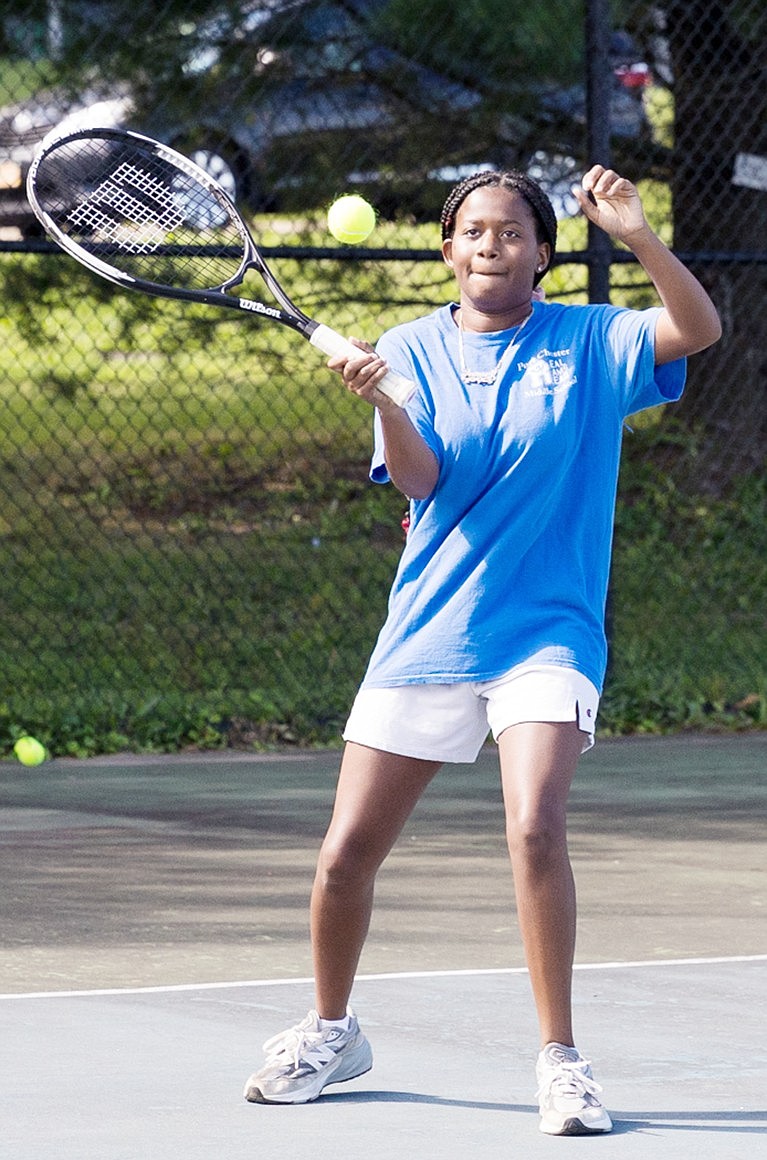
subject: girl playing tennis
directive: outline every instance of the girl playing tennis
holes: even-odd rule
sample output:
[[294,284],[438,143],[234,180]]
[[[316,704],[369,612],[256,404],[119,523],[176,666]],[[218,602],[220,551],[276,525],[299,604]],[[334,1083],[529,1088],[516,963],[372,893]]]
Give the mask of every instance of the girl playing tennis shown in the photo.
[[[680,398],[685,378],[685,357],[714,343],[721,333],[717,312],[703,288],[649,228],[636,187],[611,170],[593,166],[576,194],[585,215],[632,251],[657,289],[662,306],[638,311],[603,305],[563,305],[535,300],[534,290],[554,259],[557,226],[552,206],[539,186],[524,174],[482,172],[455,186],[442,212],[443,257],[457,279],[459,301],[385,333],[376,350],[360,341],[357,356],[330,360],[349,390],[376,408],[372,480],[393,482],[410,500],[410,523],[386,618],[350,715],[333,816],[321,851],[311,905],[317,1008],[295,1027],[269,1041],[265,1066],[247,1081],[245,1097],[254,1102],[303,1103],[316,1098],[326,1085],[360,1075],[372,1066],[372,1052],[348,1004],[371,913],[375,875],[421,795],[444,762],[473,763],[490,730],[497,743],[518,916],[540,1027],[537,1079],[542,1131],[555,1135],[605,1133],[612,1127],[588,1062],[575,1047],[570,1004],[577,907],[566,839],[566,803],[580,753],[591,746],[606,663],[604,618],[621,437],[626,415]],[[389,366],[417,383],[416,396],[402,410],[376,388]]]

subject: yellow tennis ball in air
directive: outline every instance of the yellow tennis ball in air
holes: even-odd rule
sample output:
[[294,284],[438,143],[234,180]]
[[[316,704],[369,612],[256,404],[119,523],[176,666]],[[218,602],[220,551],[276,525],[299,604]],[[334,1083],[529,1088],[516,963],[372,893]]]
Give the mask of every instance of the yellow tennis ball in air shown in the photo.
[[35,766],[40,764],[45,760],[47,755],[45,747],[36,739],[30,736],[23,736],[17,740],[14,746],[14,752],[19,761],[26,766]]
[[357,244],[365,240],[375,227],[376,220],[375,209],[360,195],[353,194],[340,197],[328,209],[328,227],[331,234],[339,241],[348,245]]

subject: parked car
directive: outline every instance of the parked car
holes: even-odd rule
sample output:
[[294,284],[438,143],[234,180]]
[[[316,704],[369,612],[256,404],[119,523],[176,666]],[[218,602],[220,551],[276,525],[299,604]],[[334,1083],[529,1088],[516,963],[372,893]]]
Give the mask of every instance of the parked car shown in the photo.
[[[490,113],[480,93],[372,41],[346,4],[287,1],[253,11],[251,24],[235,30],[250,52],[234,54],[231,64],[224,60],[235,31],[213,21],[196,29],[181,67],[181,83],[148,96],[125,85],[92,84],[74,96],[62,87],[0,109],[0,226],[16,226],[26,235],[39,231],[24,195],[26,172],[36,149],[49,133],[88,127],[131,127],[179,148],[215,177],[235,200],[254,209],[302,210],[325,204],[339,193],[355,187],[371,199],[381,213],[436,217],[449,184],[465,172],[487,165],[509,167],[531,164],[540,180],[550,185],[559,213],[575,212],[563,183],[579,165],[567,146],[567,126],[575,139],[583,133],[584,97],[582,88],[540,93],[540,123],[556,125],[556,145],[527,156],[518,118]],[[615,131],[634,136],[641,131],[644,111],[627,62],[622,56],[613,69]],[[295,42],[321,45],[314,53],[285,49],[285,21],[289,15]],[[297,31],[296,19],[307,23]]]
[[[431,171],[435,186],[444,181],[436,171],[457,161],[456,145],[436,112],[423,108],[417,116],[419,129],[415,129],[411,115],[392,112],[384,91],[367,81],[335,87],[331,81],[321,86],[296,78],[265,94],[256,107],[232,109],[208,107],[181,120],[162,106],[147,111],[125,89],[101,92],[91,88],[73,100],[62,91],[46,91],[27,101],[0,109],[0,226],[16,226],[29,235],[38,231],[24,194],[26,174],[36,150],[47,136],[89,127],[131,128],[177,147],[218,180],[233,199],[256,210],[312,208],[353,186],[373,198],[382,214],[407,204],[408,190],[416,196],[412,209],[423,212],[424,206],[416,202]],[[473,105],[479,99],[470,93],[462,98]],[[418,138],[425,144],[416,151]]]

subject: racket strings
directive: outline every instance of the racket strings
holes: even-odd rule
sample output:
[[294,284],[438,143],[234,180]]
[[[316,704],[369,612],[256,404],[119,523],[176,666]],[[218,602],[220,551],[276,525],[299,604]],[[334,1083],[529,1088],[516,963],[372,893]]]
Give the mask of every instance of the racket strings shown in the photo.
[[167,158],[140,147],[105,137],[65,142],[58,149],[54,147],[41,164],[37,179],[37,199],[57,229],[81,250],[120,273],[162,286],[192,290],[215,289],[238,280],[245,253],[244,235],[236,217],[202,182]]
[[164,185],[150,174],[134,165],[123,163],[113,175],[100,185],[68,215],[68,223],[75,229],[91,233],[107,243],[113,243],[119,250],[137,254],[150,253],[166,243],[169,234],[184,223],[184,215],[176,201]]

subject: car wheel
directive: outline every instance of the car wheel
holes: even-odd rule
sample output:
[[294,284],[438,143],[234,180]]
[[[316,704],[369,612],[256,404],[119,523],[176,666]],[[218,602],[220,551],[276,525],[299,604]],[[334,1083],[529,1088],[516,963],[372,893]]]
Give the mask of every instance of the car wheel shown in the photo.
[[173,143],[173,147],[185,155],[202,169],[222,187],[231,200],[237,203],[243,203],[248,200],[249,190],[247,167],[241,151],[235,146],[214,146],[201,143],[198,138],[192,139],[187,138]]

